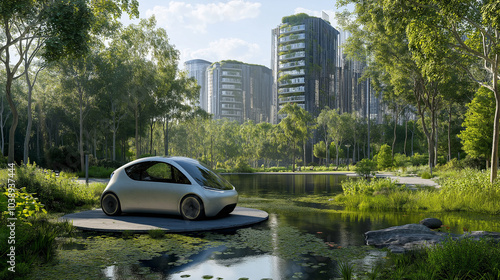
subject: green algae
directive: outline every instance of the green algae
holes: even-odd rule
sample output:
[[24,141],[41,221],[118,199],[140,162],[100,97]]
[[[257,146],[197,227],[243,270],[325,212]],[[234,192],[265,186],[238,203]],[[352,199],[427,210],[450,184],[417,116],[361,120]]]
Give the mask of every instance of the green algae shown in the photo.
[[[304,255],[323,257],[331,259],[362,256],[367,250],[361,247],[334,249],[322,240],[312,234],[304,233],[293,227],[287,226],[280,226],[272,229],[258,229],[246,228],[237,230],[235,234],[226,234],[210,233],[194,235],[187,235],[169,234],[162,238],[151,238],[148,234],[140,235],[136,234],[127,238],[111,235],[101,235],[85,237],[60,238],[57,242],[75,244],[84,250],[70,250],[58,249],[55,260],[41,267],[35,268],[30,279],[106,279],[104,269],[112,266],[139,267],[140,271],[134,270],[134,275],[154,275],[150,268],[138,266],[141,260],[150,260],[163,254],[176,255],[175,260],[167,264],[171,266],[182,266],[193,261],[190,257],[210,248],[227,248],[219,254],[231,254],[232,250],[245,249],[250,249],[258,253],[273,255],[285,260],[292,260],[303,266],[319,269],[328,265],[327,263],[312,263],[304,262]],[[187,273],[184,277],[188,278]]]

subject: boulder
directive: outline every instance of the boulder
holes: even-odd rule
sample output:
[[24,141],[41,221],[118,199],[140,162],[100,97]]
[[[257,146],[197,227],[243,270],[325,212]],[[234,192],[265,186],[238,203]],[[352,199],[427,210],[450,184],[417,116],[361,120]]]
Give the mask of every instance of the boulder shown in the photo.
[[444,240],[448,234],[434,231],[423,225],[419,224],[406,224],[408,225],[397,226],[381,230],[369,231],[365,233],[365,241],[367,245],[371,245],[380,248],[384,248],[386,247],[394,253],[401,253],[416,248],[420,248],[436,244]]
[[436,229],[440,228],[443,224],[442,221],[436,218],[427,218],[420,221],[420,225],[421,224],[431,229]]
[[434,231],[422,224],[406,224],[408,225],[396,226],[379,230],[369,231],[364,234],[366,244],[380,248],[387,248],[394,253],[404,253],[411,250],[432,246],[441,242],[450,237],[454,239],[469,238],[476,240],[487,238],[500,242],[500,233],[483,231],[479,231],[467,232],[462,235],[458,235],[447,233]]

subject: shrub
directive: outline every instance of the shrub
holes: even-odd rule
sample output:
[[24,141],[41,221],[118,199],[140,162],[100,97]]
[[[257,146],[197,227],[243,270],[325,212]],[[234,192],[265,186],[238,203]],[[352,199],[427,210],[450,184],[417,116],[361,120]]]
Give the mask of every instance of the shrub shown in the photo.
[[16,181],[17,185],[26,187],[26,193],[35,193],[47,210],[62,212],[75,209],[80,206],[93,206],[98,204],[100,195],[105,187],[104,184],[91,184],[88,186],[78,183],[75,178],[69,179],[61,176],[57,177],[54,172],[50,170],[40,169],[35,165],[28,164],[17,168],[16,173]]
[[471,238],[464,238],[453,240],[450,238],[442,243],[424,250],[410,252],[409,254],[397,255],[393,254],[389,255],[391,262],[395,264],[390,266],[384,271],[382,279],[491,279],[499,279],[500,275],[500,244],[487,239],[479,240],[475,240]]
[[359,176],[363,176],[366,178],[370,175],[374,175],[374,174],[377,169],[377,164],[376,162],[366,158],[356,163],[355,167],[355,171]]
[[410,157],[407,156],[403,154],[396,153],[395,155],[394,153],[394,166],[397,167],[407,167],[412,164],[411,163]]
[[411,164],[415,166],[423,165],[427,165],[428,163],[428,156],[427,154],[423,155],[419,154],[420,153],[416,153],[411,157],[410,158]]
[[71,147],[65,146],[58,147],[53,147],[48,150],[46,154],[47,167],[53,170],[65,170],[74,171],[78,170],[80,162],[80,158],[78,152]]
[[384,170],[392,167],[393,166],[392,155],[392,151],[390,146],[386,144],[385,144],[383,145],[382,145],[379,152],[377,156],[377,166],[379,170]]

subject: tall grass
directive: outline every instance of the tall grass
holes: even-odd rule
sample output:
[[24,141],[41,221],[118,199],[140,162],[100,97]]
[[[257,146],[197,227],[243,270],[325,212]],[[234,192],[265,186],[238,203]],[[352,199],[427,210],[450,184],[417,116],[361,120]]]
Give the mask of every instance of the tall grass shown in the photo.
[[390,255],[390,260],[380,279],[500,279],[500,244],[489,239],[475,240],[469,237],[456,240],[449,239],[439,245],[420,251],[414,251],[407,254],[399,255]]
[[75,178],[69,178],[65,176],[57,176],[53,171],[38,168],[36,165],[29,164],[16,168],[16,182],[17,186],[26,188],[27,192],[35,194],[44,205],[46,210],[60,212],[70,211],[83,206],[90,207],[99,205],[99,198],[104,188],[104,184],[91,184],[87,185],[78,183]]
[[367,180],[347,180],[342,183],[343,194],[337,196],[335,200],[350,209],[369,210],[367,209],[382,210],[415,210],[444,211],[465,211],[492,214],[500,214],[500,182],[498,181],[493,184],[489,183],[489,175],[487,172],[470,169],[464,169],[457,173],[449,173],[451,176],[444,178],[439,181],[441,186],[440,190],[432,187],[423,187],[416,190],[411,190],[404,186],[400,186],[389,179]]

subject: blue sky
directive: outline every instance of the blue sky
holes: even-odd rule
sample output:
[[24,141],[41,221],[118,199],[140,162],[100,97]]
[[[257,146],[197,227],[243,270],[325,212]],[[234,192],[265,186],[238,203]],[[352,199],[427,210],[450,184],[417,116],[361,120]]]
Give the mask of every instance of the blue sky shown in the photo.
[[[140,18],[147,18],[155,14],[158,26],[166,29],[170,41],[181,53],[181,63],[187,60],[199,58],[213,62],[225,59],[232,59],[255,64],[259,64],[270,67],[271,53],[271,30],[277,27],[281,21],[281,17],[303,12],[313,16],[321,17],[321,11],[325,11],[329,15],[331,24],[336,26],[335,17],[336,6],[334,0],[316,0],[302,1],[290,0],[286,1],[270,0],[255,1],[251,0],[203,0],[183,1],[139,0]],[[123,19],[124,24],[128,24],[133,21]],[[337,11],[345,10],[344,6]]]

